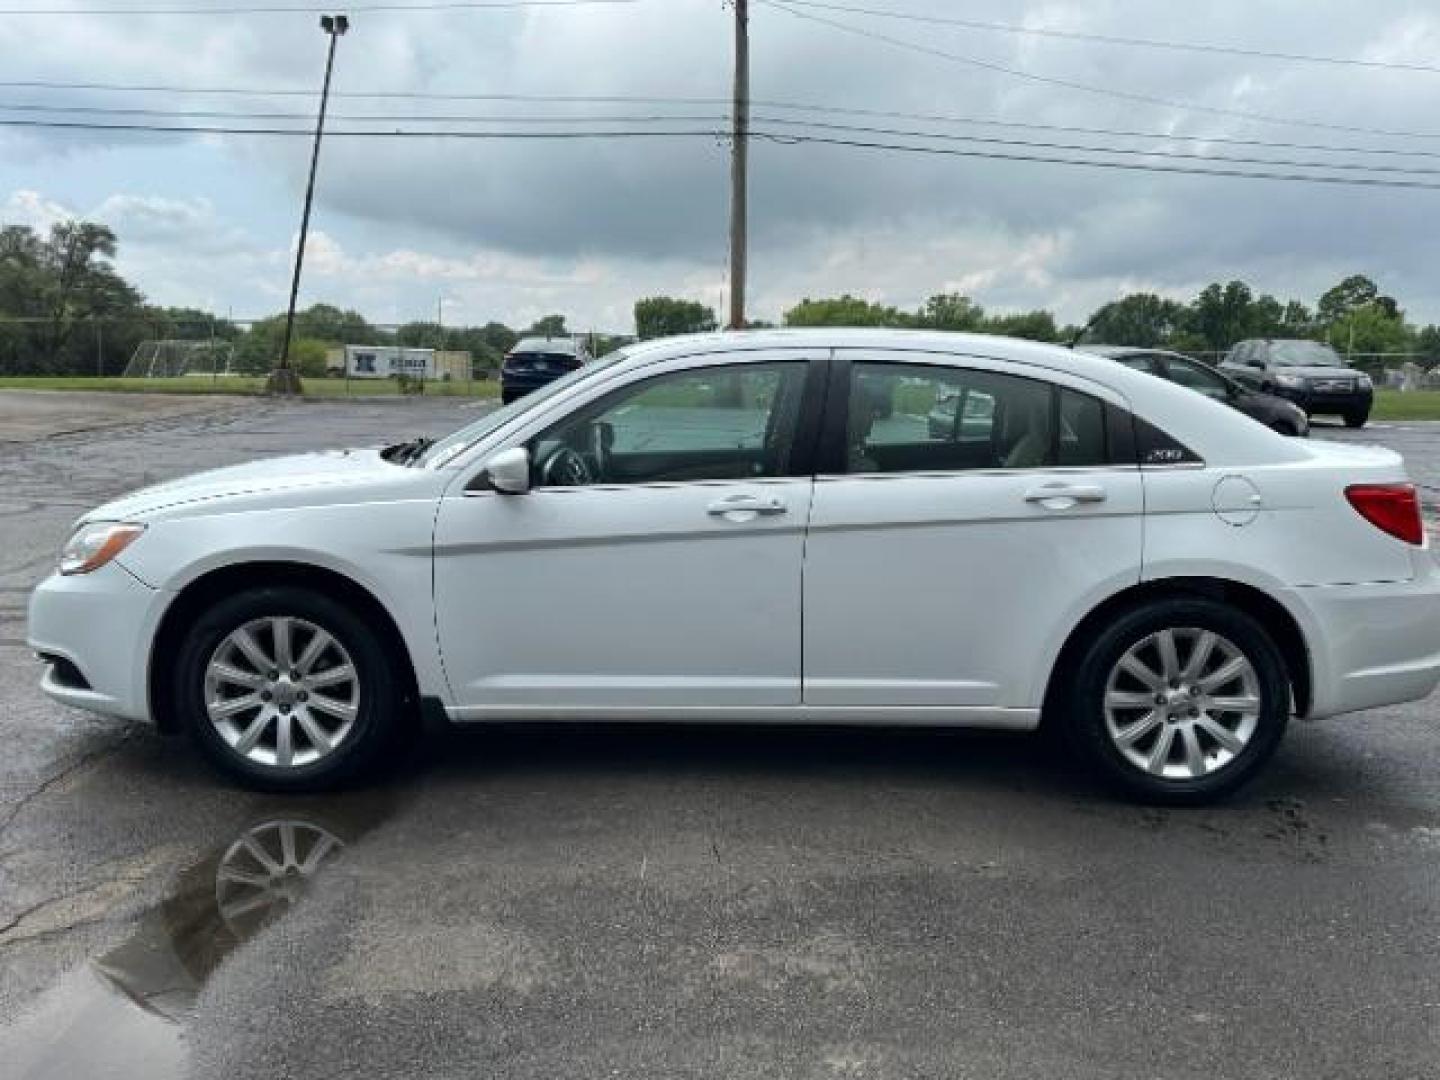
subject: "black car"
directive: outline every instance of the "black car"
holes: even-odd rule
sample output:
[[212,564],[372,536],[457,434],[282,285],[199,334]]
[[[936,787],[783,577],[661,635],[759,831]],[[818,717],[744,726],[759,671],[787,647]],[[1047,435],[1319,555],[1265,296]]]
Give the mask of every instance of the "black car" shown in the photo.
[[1373,383],[1368,375],[1348,365],[1334,349],[1322,343],[1308,340],[1243,340],[1233,347],[1219,368],[1248,387],[1284,397],[1294,402],[1309,415],[1339,415],[1348,427],[1361,428],[1368,421],[1373,402]]
[[1084,345],[1083,350],[1101,355],[1191,389],[1231,406],[1282,434],[1296,436],[1308,435],[1309,421],[1306,412],[1293,402],[1271,394],[1252,391],[1211,366],[1179,354],[1161,350],[1122,346]]
[[502,403],[508,403],[581,367],[587,358],[584,348],[574,339],[567,337],[546,338],[534,337],[520,340],[505,356],[500,373]]

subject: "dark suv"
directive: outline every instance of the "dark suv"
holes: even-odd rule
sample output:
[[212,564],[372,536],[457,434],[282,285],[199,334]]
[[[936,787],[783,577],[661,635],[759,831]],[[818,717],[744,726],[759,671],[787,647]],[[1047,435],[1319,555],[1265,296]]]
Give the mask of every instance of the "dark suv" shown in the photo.
[[588,358],[583,346],[574,339],[567,337],[533,337],[521,339],[505,356],[500,375],[502,403],[508,403],[581,367]]
[[1369,418],[1373,402],[1373,385],[1369,376],[1355,368],[1348,366],[1338,353],[1328,345],[1310,340],[1266,340],[1244,340],[1231,349],[1220,369],[1247,387],[1288,398],[1311,415],[1339,415],[1350,428],[1362,428]]

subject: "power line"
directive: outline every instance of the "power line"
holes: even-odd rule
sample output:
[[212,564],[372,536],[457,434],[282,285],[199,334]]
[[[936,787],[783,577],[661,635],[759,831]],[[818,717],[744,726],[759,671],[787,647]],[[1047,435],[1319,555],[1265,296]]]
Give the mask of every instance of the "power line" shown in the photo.
[[818,144],[854,148],[950,156],[978,159],[1059,164],[1112,170],[1315,183],[1342,186],[1397,188],[1440,191],[1440,183],[1394,179],[1377,179],[1263,171],[1201,168],[1188,166],[1171,166],[984,151],[973,151],[942,147],[930,147],[802,135],[777,135],[773,133],[755,132],[756,137],[783,144]]
[[1172,109],[1216,115],[1248,121],[1390,137],[1440,138],[1440,133],[1414,133],[1278,116],[1186,102],[1150,95],[1119,90],[1031,72],[982,59],[948,51],[905,39],[878,33],[870,29],[793,8],[781,0],[757,0],[763,4],[796,17],[872,41],[877,41],[898,48],[1046,85]]
[[[106,8],[34,8],[0,9],[0,16],[201,16],[256,14],[316,14],[331,9],[324,7],[296,6],[239,6],[233,7]],[[412,4],[363,4],[346,6],[346,13],[388,13],[412,11],[507,9],[636,4],[640,0],[439,0]]]
[[[756,121],[778,127],[952,142],[1086,152],[1122,156],[1325,169],[1340,171],[1440,175],[1440,169],[1429,169],[1416,165],[1382,165],[1358,162],[1280,160],[1139,147],[1097,146],[1063,142],[1026,140],[840,123],[762,115]],[[425,113],[356,113],[331,115],[331,120],[338,123],[375,123],[379,122],[469,124],[714,124],[716,132],[729,118],[722,114],[636,114],[609,116],[441,115]],[[252,112],[32,105],[0,103],[0,112],[39,112],[45,114],[139,117],[179,120],[214,119],[240,122],[283,121],[309,123],[309,115],[295,112]],[[1365,149],[1307,144],[1257,144],[1272,149],[1306,149],[1336,153],[1366,153]],[[1392,151],[1405,156],[1440,158],[1440,152]]]
[[[786,110],[958,124],[970,124],[1100,135],[1183,140],[1294,149],[1345,149],[1313,144],[1202,135],[1183,135],[1160,131],[1128,131],[1122,129],[1028,123],[961,116],[836,106],[753,98],[754,106]],[[372,100],[477,101],[547,104],[702,106],[729,106],[730,98],[706,96],[650,95],[581,95],[501,93],[450,93],[425,91],[377,90],[373,91],[332,91],[331,97]],[[73,92],[96,91],[111,93],[158,93],[203,96],[270,97],[314,97],[314,89],[127,84],[103,82],[66,82],[51,80],[0,80],[0,88]],[[1256,119],[1404,139],[1438,139],[1440,133],[1358,128],[1233,113],[1243,119]],[[1431,155],[1427,152],[1376,147],[1354,148],[1352,152]],[[1176,108],[1232,115],[1230,111],[1156,100]],[[814,18],[795,11],[796,16]],[[915,46],[906,41],[902,47]]]
[[[1205,167],[1193,165],[1165,165],[1134,162],[904,144],[799,133],[755,130],[753,136],[784,146],[810,144],[989,160],[1047,163],[1125,171],[1287,181],[1344,186],[1429,190],[1440,190],[1440,183],[1403,179]],[[720,130],[673,130],[476,132],[441,130],[338,130],[329,134],[339,138],[427,138],[481,140],[578,140],[668,138],[705,138],[719,141],[724,135]],[[302,128],[225,127],[216,125],[174,126],[146,124],[109,124],[0,119],[0,126],[137,133],[250,135],[255,136],[307,136],[312,133]],[[1286,162],[1274,162],[1275,167],[1295,167]],[[1098,148],[1089,152],[1108,153]]]
[[1440,66],[1305,53],[1265,50],[1247,47],[1162,39],[1140,38],[1010,24],[881,9],[810,0],[785,0],[796,6],[903,21],[955,26],[982,31],[1098,43],[1109,45],[1237,56],[1294,62],[1440,74]]

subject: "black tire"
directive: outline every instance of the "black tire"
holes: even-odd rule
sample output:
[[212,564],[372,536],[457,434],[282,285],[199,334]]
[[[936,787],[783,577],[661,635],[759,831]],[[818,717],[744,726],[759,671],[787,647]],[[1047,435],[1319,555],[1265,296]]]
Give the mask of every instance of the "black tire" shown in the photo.
[[1369,419],[1370,409],[1366,409],[1349,411],[1343,414],[1343,420],[1347,428],[1356,429],[1363,428]]
[[[276,793],[330,790],[363,779],[389,758],[391,748],[405,729],[419,733],[419,726],[404,724],[409,711],[397,662],[378,635],[348,606],[322,593],[307,588],[281,585],[250,589],[225,598],[200,615],[185,637],[175,664],[172,686],[177,717],[212,764],[247,787]],[[254,761],[234,749],[211,721],[206,705],[206,671],[216,651],[228,636],[252,621],[278,617],[301,620],[328,633],[347,655],[355,673],[353,692],[359,696],[354,717],[343,737],[317,761],[285,767]]]
[[[1060,698],[1067,712],[1062,721],[1070,748],[1109,786],[1134,800],[1169,805],[1199,805],[1228,797],[1256,775],[1277,749],[1288,723],[1290,692],[1283,657],[1263,626],[1240,610],[1203,598],[1175,598],[1147,602],[1120,613],[1092,639],[1074,667],[1069,692]],[[1252,733],[1240,751],[1201,778],[1158,777],[1125,757],[1107,723],[1105,701],[1110,676],[1125,655],[1144,640],[1166,629],[1211,631],[1248,659],[1258,688],[1259,705]],[[1201,736],[1208,758],[1219,758],[1222,749],[1210,735]],[[1182,756],[1186,745],[1179,730],[1170,736]],[[1143,755],[1150,749],[1142,741],[1135,750]],[[1183,727],[1187,722],[1183,718],[1174,722]]]
[[502,405],[507,405],[518,399],[521,395],[516,391],[502,389],[500,397]]
[[1287,422],[1283,421],[1277,421],[1270,425],[1272,429],[1279,434],[1289,437],[1295,437],[1299,434],[1294,426]]

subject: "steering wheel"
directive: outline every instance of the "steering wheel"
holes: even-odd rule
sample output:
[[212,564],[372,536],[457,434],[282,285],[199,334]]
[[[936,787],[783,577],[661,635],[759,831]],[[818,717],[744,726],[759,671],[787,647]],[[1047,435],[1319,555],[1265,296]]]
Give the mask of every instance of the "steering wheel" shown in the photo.
[[595,478],[591,467],[583,455],[568,447],[560,446],[546,460],[541,469],[541,478],[545,486],[586,486],[593,483]]

